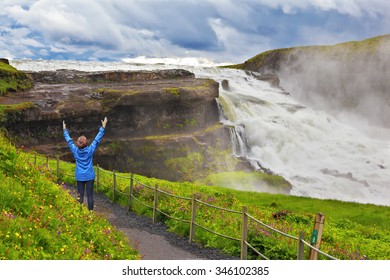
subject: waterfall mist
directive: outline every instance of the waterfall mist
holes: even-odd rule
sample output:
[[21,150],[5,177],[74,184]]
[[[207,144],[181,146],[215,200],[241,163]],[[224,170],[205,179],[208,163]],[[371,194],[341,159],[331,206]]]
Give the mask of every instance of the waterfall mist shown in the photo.
[[[293,187],[290,193],[294,195],[378,204],[383,205],[390,205],[390,190],[387,186],[390,179],[390,145],[380,137],[369,136],[347,122],[341,121],[336,115],[303,103],[295,99],[293,91],[289,96],[284,91],[245,72],[226,70],[212,71],[212,78],[220,82],[227,78],[229,82],[229,87],[220,87],[220,95],[219,100],[229,124],[241,125],[244,129],[247,145],[246,158],[252,163],[255,168],[270,170],[281,175],[291,182]],[[196,75],[207,76],[208,72],[201,71]],[[339,106],[339,110],[344,110]],[[386,132],[386,128],[381,129]]]
[[352,46],[336,48],[328,51],[318,50],[312,52],[308,51],[297,50],[290,54],[290,58],[281,64],[281,70],[279,74],[281,82],[281,86],[300,102],[315,109],[323,110],[342,121],[353,125],[357,128],[371,136],[390,139],[390,81],[389,77],[390,71],[388,65],[390,65],[390,39],[380,44],[362,50],[356,49]]

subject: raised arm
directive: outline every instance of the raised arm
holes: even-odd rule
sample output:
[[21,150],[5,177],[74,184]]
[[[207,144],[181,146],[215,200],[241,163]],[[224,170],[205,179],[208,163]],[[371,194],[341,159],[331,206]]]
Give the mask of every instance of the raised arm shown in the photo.
[[66,124],[64,120],[63,122],[63,129],[64,137],[68,145],[72,152],[73,154],[77,149],[77,148],[72,139],[69,135],[69,133],[66,127]]
[[92,153],[94,152],[101,140],[104,135],[106,125],[108,120],[107,121],[107,117],[105,117],[104,120],[101,121],[102,125],[102,127],[100,128],[98,133],[92,142],[90,146],[91,148]]

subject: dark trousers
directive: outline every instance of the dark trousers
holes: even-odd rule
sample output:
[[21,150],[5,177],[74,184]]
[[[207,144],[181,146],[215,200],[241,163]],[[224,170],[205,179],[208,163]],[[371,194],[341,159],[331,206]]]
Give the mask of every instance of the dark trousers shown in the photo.
[[94,204],[93,192],[94,180],[89,180],[91,181],[77,181],[78,192],[79,202],[82,203],[83,203],[84,199],[84,194],[86,189],[87,196],[88,208],[89,210],[93,210]]

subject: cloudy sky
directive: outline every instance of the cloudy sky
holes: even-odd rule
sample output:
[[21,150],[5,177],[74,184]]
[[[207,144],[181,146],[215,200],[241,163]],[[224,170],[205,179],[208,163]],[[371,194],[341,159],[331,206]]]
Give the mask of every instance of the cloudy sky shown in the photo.
[[218,63],[225,62],[241,62],[261,52],[271,49],[303,45],[331,44],[353,40],[359,40],[390,33],[390,4],[387,0],[225,0],[0,0],[0,56],[5,58],[100,60],[116,61],[140,56],[153,57],[204,57]]

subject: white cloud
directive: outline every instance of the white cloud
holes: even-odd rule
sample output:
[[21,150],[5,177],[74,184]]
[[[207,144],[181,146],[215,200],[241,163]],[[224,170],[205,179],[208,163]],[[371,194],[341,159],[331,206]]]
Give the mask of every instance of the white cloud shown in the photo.
[[[263,36],[259,36],[247,37],[246,34],[242,34],[239,30],[233,28],[220,19],[211,19],[210,24],[218,37],[218,41],[225,46],[225,51],[228,53],[234,53],[237,60],[241,62],[256,54],[260,52],[259,50],[265,50],[269,49],[269,39]],[[218,53],[213,54],[218,56]],[[219,59],[223,59],[221,56]]]
[[[101,2],[80,0],[61,1],[39,0],[26,9],[14,4],[5,9],[7,16],[20,25],[27,26],[34,32],[39,32],[44,40],[56,46],[77,44],[82,45],[99,45],[104,48],[133,53],[138,53],[144,50],[148,53],[152,46],[157,48],[167,47],[167,42],[171,41],[171,45],[183,43],[180,38],[198,40],[196,36],[191,37],[191,33],[200,32],[184,15],[180,16],[180,11],[176,11],[167,4],[165,10],[156,11],[148,10],[148,2],[134,1],[127,2],[121,1]],[[174,29],[183,29],[175,34]],[[191,14],[191,9],[186,12]]]
[[301,38],[301,45],[330,45],[348,41],[354,40],[354,34],[350,34],[349,32],[339,32],[337,33],[331,32],[322,27],[314,26],[304,26],[299,29],[299,34]]
[[[28,53],[34,57],[56,55],[90,55],[89,59],[119,58],[137,56],[192,56],[197,55],[211,59],[224,60],[239,62],[267,49],[299,44],[324,43],[344,40],[344,36],[353,39],[377,32],[386,32],[390,26],[390,8],[386,0],[365,1],[361,0],[194,0],[122,0],[100,1],[78,0],[1,0],[0,5],[0,41],[5,47],[0,52],[0,56],[12,54],[19,57]],[[335,28],[324,23],[313,25],[305,22],[305,17],[311,14],[322,16],[328,13],[334,13],[340,16],[344,16],[349,20],[362,20],[360,26],[340,26]]]
[[23,6],[30,5],[35,2],[37,1],[35,0],[2,0],[0,3],[0,13],[5,10],[5,8],[12,6]]
[[[96,15],[100,15],[96,9],[95,2],[90,2],[89,8],[85,6],[85,1],[79,1],[77,6],[73,3],[74,1],[63,1],[55,1],[41,0],[36,2],[27,10],[19,6],[13,6],[7,9],[8,15],[10,17],[19,24],[29,27],[31,30],[42,33],[43,37],[50,40],[60,40],[91,41],[105,37],[99,36],[98,37],[99,31],[102,32],[106,31],[104,20],[100,22],[96,19]],[[96,11],[95,15],[91,11]]]
[[333,11],[337,12],[341,14],[349,15],[355,17],[361,17],[366,14],[372,17],[387,16],[389,15],[390,7],[388,0],[316,0],[254,0],[249,2],[260,4],[269,7],[273,9],[282,9],[286,13],[291,13],[291,11],[297,12],[298,10],[302,11],[312,9],[323,11]]

